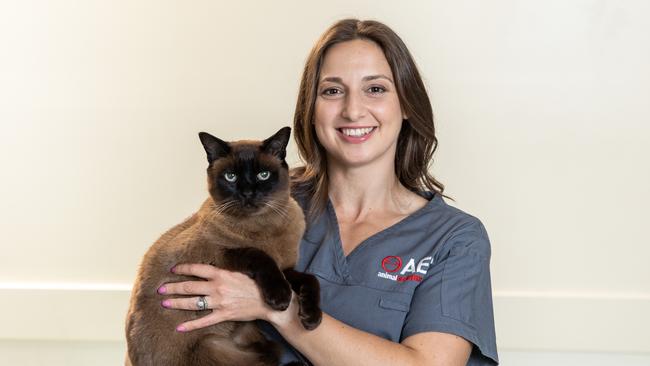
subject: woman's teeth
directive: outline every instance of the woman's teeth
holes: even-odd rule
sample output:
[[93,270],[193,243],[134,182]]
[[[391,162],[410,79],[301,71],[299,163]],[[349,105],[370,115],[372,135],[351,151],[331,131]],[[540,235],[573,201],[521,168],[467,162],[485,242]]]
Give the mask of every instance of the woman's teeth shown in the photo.
[[371,132],[374,128],[375,127],[370,127],[368,128],[358,128],[354,129],[346,128],[342,128],[340,129],[342,133],[348,136],[357,137],[361,137]]

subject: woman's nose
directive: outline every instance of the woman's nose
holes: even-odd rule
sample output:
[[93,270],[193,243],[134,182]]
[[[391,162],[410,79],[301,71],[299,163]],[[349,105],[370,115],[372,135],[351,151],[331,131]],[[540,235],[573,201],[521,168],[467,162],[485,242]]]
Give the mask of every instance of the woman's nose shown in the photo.
[[348,93],[345,98],[344,105],[342,112],[342,116],[347,119],[351,121],[357,121],[363,117],[364,117],[366,109],[362,99],[362,96],[357,93]]

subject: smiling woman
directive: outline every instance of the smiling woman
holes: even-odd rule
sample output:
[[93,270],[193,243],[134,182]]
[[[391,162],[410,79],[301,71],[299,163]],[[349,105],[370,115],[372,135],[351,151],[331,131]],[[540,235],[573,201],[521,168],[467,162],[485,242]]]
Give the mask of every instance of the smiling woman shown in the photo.
[[[328,187],[326,173],[328,161],[325,143],[352,143],[364,142],[377,132],[387,139],[397,133],[396,139],[385,146],[384,154],[394,152],[395,175],[404,187],[412,191],[426,189],[442,194],[445,187],[430,174],[429,167],[438,143],[435,133],[432,109],[428,95],[412,56],[401,38],[383,23],[350,19],[340,21],[327,30],[316,43],[309,56],[303,72],[294,118],[294,135],[302,160],[306,163],[304,169],[296,169],[294,179],[295,189],[307,194],[310,198],[311,212],[315,214],[324,210],[328,196]],[[345,154],[370,153],[365,146],[346,150]],[[374,158],[378,158],[381,153],[376,150]],[[324,126],[329,123],[329,131]]]
[[[173,295],[205,296],[219,301],[212,315],[181,324],[179,329],[190,331],[228,320],[260,319],[268,321],[266,333],[286,345],[282,361],[302,361],[317,365],[377,365],[386,363],[404,365],[493,365],[498,363],[495,338],[489,265],[491,244],[480,220],[443,202],[443,187],[427,171],[437,144],[430,102],[414,62],[402,40],[387,26],[379,22],[348,19],[338,22],[328,29],[312,50],[305,65],[294,118],[295,137],[304,166],[292,172],[292,193],[307,215],[307,229],[301,241],[299,259],[294,269],[316,276],[321,289],[322,323],[315,329],[307,332],[299,321],[306,315],[298,310],[296,295],[286,311],[274,311],[263,306],[254,283],[244,278],[236,283],[203,276],[196,265],[183,265],[181,274],[202,277],[207,281],[175,284]],[[186,291],[198,284],[204,288],[203,292]],[[248,298],[250,303],[242,304],[240,298]]]
[[370,163],[377,159],[386,159],[393,161],[395,156],[397,139],[402,126],[402,121],[407,118],[401,109],[398,95],[395,89],[391,69],[381,49],[376,43],[365,40],[355,40],[333,45],[324,58],[315,106],[314,124],[318,140],[330,154],[329,164],[341,163],[356,166]]

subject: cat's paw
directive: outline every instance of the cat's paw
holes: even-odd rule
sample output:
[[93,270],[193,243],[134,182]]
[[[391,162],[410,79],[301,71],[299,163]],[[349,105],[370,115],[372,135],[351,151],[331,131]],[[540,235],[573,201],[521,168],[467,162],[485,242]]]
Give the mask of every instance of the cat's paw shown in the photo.
[[322,318],[322,313],[320,309],[315,309],[315,310],[299,314],[300,319],[301,323],[306,330],[312,330],[316,329],[321,322]]
[[284,281],[268,288],[263,294],[264,300],[273,310],[282,311],[286,310],[291,302],[292,292],[291,288],[288,282]]
[[300,308],[299,309],[299,316],[301,323],[306,330],[314,330],[321,323],[322,317],[322,312],[318,305],[312,301],[301,298],[299,301]]

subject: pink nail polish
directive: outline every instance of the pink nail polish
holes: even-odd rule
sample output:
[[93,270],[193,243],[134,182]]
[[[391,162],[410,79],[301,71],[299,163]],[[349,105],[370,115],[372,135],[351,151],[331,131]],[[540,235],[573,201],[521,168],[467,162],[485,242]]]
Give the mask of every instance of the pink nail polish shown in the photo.
[[177,266],[173,266],[170,270],[171,273],[175,273],[176,267]]
[[175,329],[179,332],[184,332],[186,331],[186,327],[181,325],[180,325]]
[[171,301],[169,300],[165,300],[162,302],[162,306],[167,308],[168,307],[172,306],[171,305]]
[[167,291],[165,287],[166,286],[161,286],[158,290],[157,292],[160,294],[165,294]]

